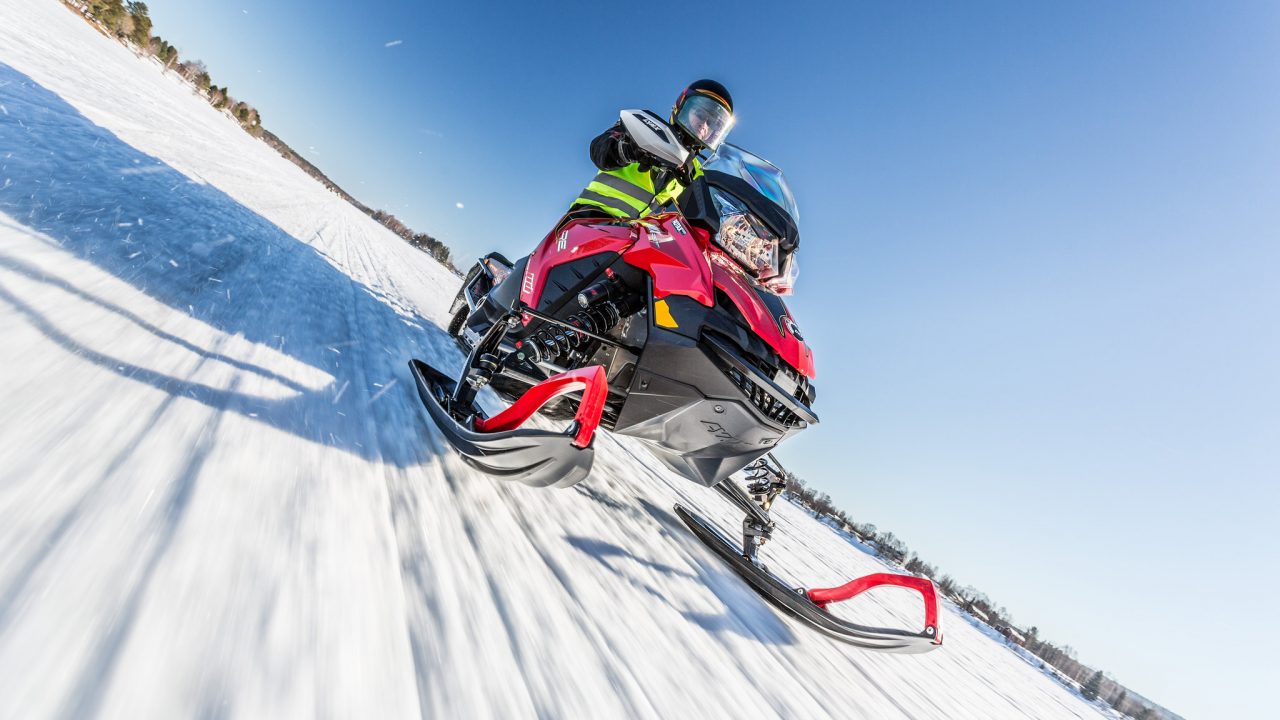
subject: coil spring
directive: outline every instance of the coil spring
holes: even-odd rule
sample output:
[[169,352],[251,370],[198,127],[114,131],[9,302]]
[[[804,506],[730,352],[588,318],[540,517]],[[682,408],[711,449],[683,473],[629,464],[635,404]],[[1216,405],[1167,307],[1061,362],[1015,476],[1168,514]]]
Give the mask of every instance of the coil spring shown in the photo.
[[[529,353],[531,359],[534,363],[550,360],[573,351],[592,341],[588,336],[558,325],[552,325],[548,323],[532,334],[526,341],[523,348]],[[621,320],[621,312],[613,302],[605,302],[571,316],[564,321],[568,325],[596,334],[604,334]]]
[[784,473],[769,464],[765,457],[761,457],[745,468],[744,472],[747,476],[748,492],[757,495],[775,495],[786,487],[786,482]]

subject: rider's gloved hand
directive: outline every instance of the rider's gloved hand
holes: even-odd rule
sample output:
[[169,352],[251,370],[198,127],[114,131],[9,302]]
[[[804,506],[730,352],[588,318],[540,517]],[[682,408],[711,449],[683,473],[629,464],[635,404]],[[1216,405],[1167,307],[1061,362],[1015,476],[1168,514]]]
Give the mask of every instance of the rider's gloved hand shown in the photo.
[[674,168],[673,172],[677,180],[685,187],[689,187],[693,181],[692,172],[693,174],[693,164],[690,159],[678,167]]
[[634,145],[628,135],[624,133],[619,133],[616,142],[616,150],[618,158],[621,162],[622,166],[628,165],[638,161],[639,150]]
[[647,173],[654,167],[656,158],[647,152],[632,145],[629,150],[630,154],[630,161],[638,164],[638,170],[642,173]]

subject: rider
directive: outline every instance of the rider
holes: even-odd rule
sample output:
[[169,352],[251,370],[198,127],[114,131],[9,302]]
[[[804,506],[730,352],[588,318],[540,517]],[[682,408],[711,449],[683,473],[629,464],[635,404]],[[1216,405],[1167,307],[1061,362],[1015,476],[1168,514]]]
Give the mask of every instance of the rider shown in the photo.
[[593,140],[590,146],[590,157],[600,171],[576,200],[558,226],[574,219],[585,218],[633,219],[655,213],[674,200],[690,222],[702,222],[714,234],[718,228],[718,217],[705,182],[695,182],[704,174],[697,154],[704,151],[715,152],[734,124],[733,101],[727,89],[718,81],[703,79],[690,84],[677,99],[670,113],[670,123],[683,146],[690,151],[690,157],[683,166],[673,169],[673,178],[662,188],[655,188],[655,178],[663,172],[649,163],[655,160],[636,146],[620,121]]

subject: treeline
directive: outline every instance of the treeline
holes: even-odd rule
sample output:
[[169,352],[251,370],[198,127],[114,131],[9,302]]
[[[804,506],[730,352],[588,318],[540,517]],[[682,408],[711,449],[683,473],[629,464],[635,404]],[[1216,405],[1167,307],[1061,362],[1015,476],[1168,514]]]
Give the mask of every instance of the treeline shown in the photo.
[[458,272],[451,262],[451,251],[443,243],[425,233],[417,233],[389,213],[372,209],[359,202],[279,138],[263,127],[259,111],[247,103],[234,98],[227,87],[214,84],[208,69],[202,61],[194,59],[184,60],[179,50],[160,36],[152,34],[153,27],[148,8],[144,2],[128,0],[63,0],[64,4],[73,8],[98,27],[101,32],[130,46],[138,55],[154,57],[168,71],[173,71],[188,82],[215,108],[226,112],[254,137],[260,138],[284,157],[300,167],[310,176],[415,247],[429,254],[454,272]]
[[1061,683],[1079,685],[1081,694],[1090,701],[1101,699],[1122,714],[1142,720],[1161,720],[1167,717],[1158,706],[1150,705],[1099,670],[1088,667],[1078,661],[1071,646],[1058,646],[1041,637],[1035,626],[1019,631],[1007,609],[976,588],[961,583],[912,552],[903,540],[890,532],[882,532],[874,524],[857,522],[835,505],[828,494],[811,487],[794,473],[786,472],[785,497],[874,549],[881,558],[902,566],[908,572],[931,579],[939,590],[976,618],[986,623],[1040,659],[1042,669],[1049,670]]
[[455,272],[458,272],[451,260],[451,250],[437,239],[425,233],[417,233],[391,214],[381,210],[377,210],[370,213],[372,218],[385,226],[415,247],[429,254],[438,261]]
[[64,0],[98,25],[103,32],[131,45],[136,53],[157,58],[166,69],[175,71],[198,89],[215,108],[226,110],[250,133],[260,137],[262,133],[261,118],[257,109],[242,101],[238,101],[230,95],[228,88],[215,85],[204,63],[198,60],[182,60],[178,49],[162,38],[151,34],[153,28],[146,2],[119,0]]

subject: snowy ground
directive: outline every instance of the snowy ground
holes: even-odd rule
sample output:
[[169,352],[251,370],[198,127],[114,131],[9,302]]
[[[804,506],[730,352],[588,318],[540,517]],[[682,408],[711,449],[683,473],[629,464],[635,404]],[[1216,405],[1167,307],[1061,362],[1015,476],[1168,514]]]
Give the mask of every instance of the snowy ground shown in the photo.
[[[75,717],[855,717],[896,718],[1091,717],[1098,712],[950,610],[943,619],[946,646],[922,657],[862,652],[813,634],[776,614],[687,532],[669,511],[676,501],[690,504],[732,528],[738,522],[720,498],[657,467],[634,441],[599,435],[595,473],[576,488],[558,491],[507,485],[468,471],[426,424],[404,363],[412,356],[461,359],[438,327],[458,279],[322,188],[157,67],[97,33],[54,0],[0,0],[0,416],[0,718]],[[798,585],[834,584],[882,566],[792,506],[779,509],[781,537],[766,549],[773,565],[788,568]],[[919,623],[918,598],[886,589],[866,598],[860,617],[871,623]]]

